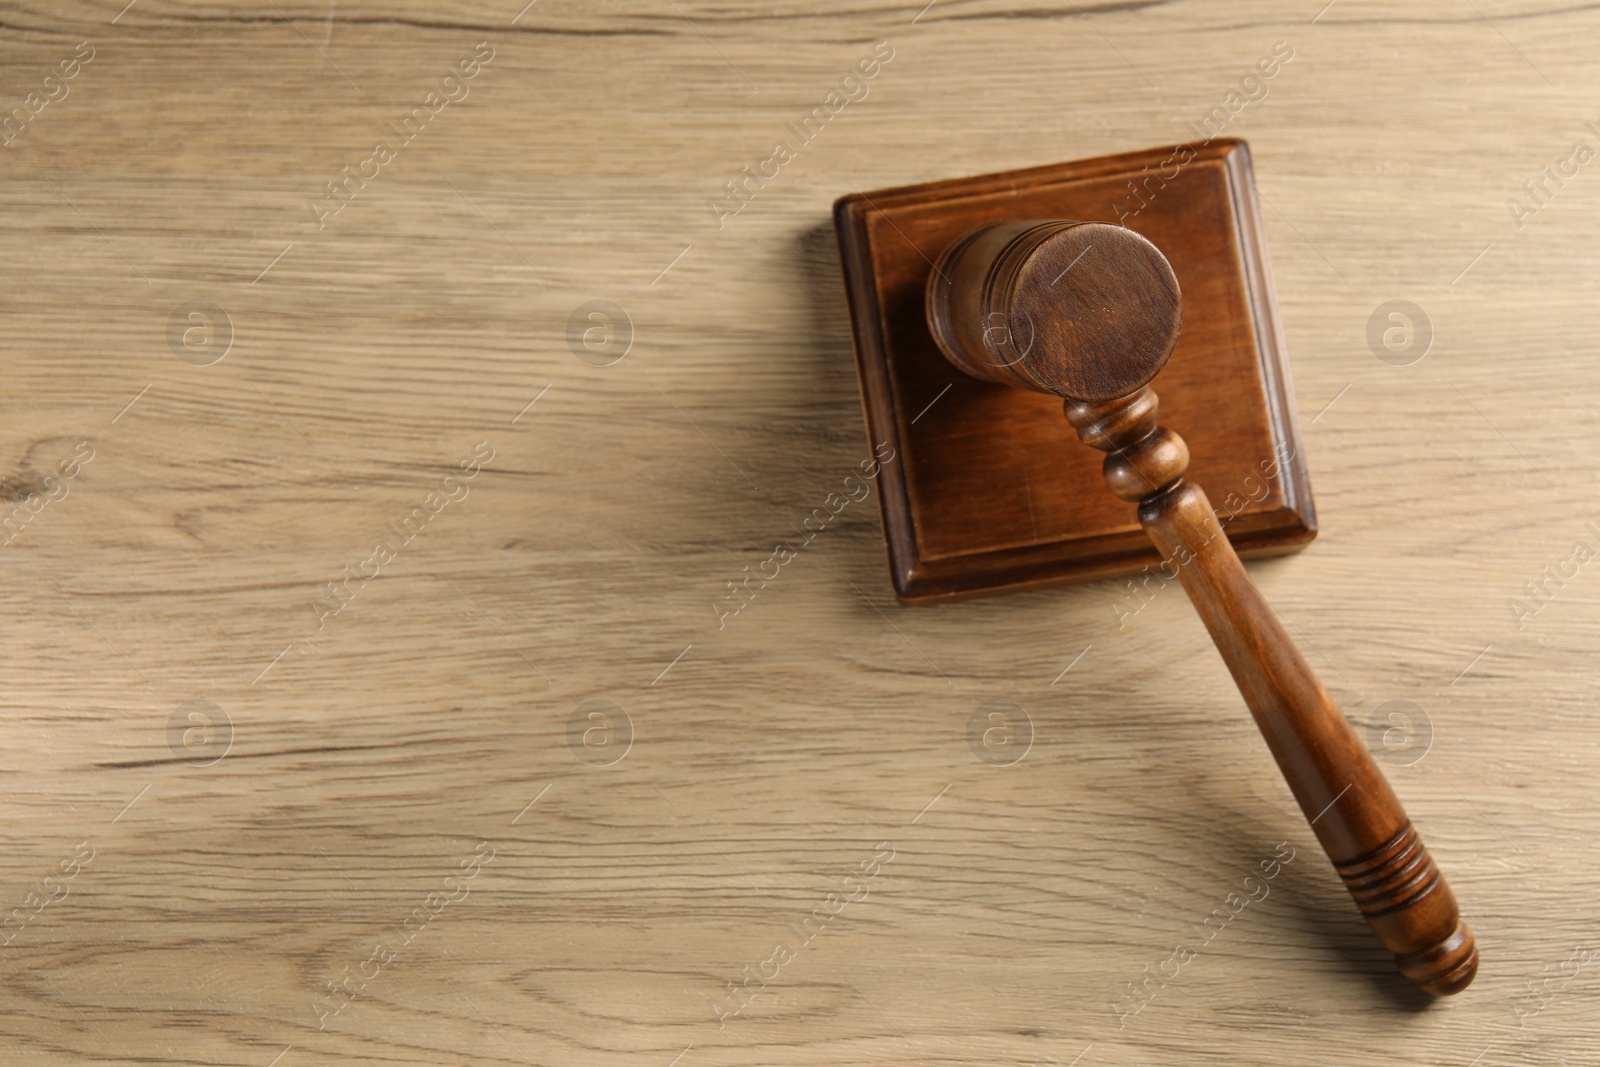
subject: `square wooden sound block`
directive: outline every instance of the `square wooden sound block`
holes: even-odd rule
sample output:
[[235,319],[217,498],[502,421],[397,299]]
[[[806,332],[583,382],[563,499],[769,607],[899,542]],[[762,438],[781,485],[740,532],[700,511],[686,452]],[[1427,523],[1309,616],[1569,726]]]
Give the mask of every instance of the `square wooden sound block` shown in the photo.
[[844,197],[834,207],[870,445],[889,444],[896,456],[877,477],[895,594],[907,604],[1127,575],[1161,563],[1129,504],[1112,496],[1099,472],[1103,455],[1079,442],[1056,397],[970,378],[946,362],[924,320],[925,287],[934,261],[947,246],[980,225],[1030,219],[1121,223],[1152,241],[1170,261],[1182,291],[1182,332],[1169,362],[1154,382],[1162,423],[1183,436],[1192,452],[1189,477],[1205,489],[1238,553],[1247,558],[1294,552],[1315,537],[1316,525],[1247,147],[1243,141],[1218,139],[1201,146],[1179,146]]

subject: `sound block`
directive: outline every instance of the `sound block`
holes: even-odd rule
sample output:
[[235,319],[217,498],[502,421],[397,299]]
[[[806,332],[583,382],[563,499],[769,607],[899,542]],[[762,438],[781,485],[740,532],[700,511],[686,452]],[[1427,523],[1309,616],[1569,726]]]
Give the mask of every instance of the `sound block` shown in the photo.
[[1172,263],[1183,295],[1183,328],[1170,362],[1151,385],[1160,398],[1160,421],[1186,439],[1192,456],[1188,476],[1206,490],[1235,549],[1245,558],[1291,553],[1315,538],[1316,524],[1247,146],[1240,140],[1218,139],[1201,146],[1178,146],[843,197],[834,208],[870,446],[890,445],[897,459],[883,465],[877,480],[894,590],[904,604],[1132,575],[1161,562],[1130,505],[1109,493],[1099,472],[1103,455],[1079,442],[1056,397],[969,378],[946,361],[930,335],[924,312],[925,286],[939,252],[974,228],[1001,220],[1048,219],[1121,223],[1151,240]]

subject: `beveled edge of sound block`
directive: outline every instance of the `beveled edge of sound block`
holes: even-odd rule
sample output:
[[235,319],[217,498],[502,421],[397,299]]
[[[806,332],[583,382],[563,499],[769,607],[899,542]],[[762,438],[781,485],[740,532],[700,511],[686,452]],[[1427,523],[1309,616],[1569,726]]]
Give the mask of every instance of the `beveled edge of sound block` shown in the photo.
[[[922,604],[1132,575],[1161,562],[1160,554],[1139,531],[1134,537],[1108,538],[1091,531],[1086,537],[923,558],[919,546],[906,469],[914,459],[902,427],[913,414],[903,410],[889,366],[885,319],[880,304],[868,219],[875,214],[890,216],[896,207],[951,204],[1008,189],[1127,174],[1131,178],[1173,161],[1180,148],[1194,152],[1193,160],[1219,160],[1226,176],[1238,257],[1236,275],[1247,300],[1264,395],[1245,398],[1263,403],[1276,455],[1289,457],[1279,466],[1282,506],[1238,513],[1239,522],[1223,522],[1231,543],[1244,559],[1298,552],[1317,535],[1316,513],[1295,412],[1291,384],[1247,143],[1239,139],[1220,138],[1202,145],[1174,145],[1045,166],[843,196],[833,205],[869,443],[888,442],[903,461],[884,465],[879,477],[879,501],[895,595],[902,604]],[[942,249],[922,251],[905,238],[903,256],[934,260]]]

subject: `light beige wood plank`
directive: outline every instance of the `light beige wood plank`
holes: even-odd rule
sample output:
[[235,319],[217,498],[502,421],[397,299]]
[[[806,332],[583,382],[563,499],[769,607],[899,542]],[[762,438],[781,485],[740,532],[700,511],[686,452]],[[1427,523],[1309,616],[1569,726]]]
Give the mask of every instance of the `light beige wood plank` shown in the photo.
[[[380,1064],[1248,1064],[1585,1063],[1600,1055],[1595,979],[1593,926],[1594,660],[1600,598],[1588,567],[1519,631],[1506,603],[1598,521],[1592,306],[1600,162],[1588,165],[1518,230],[1505,200],[1593,132],[1597,14],[1581,5],[1310,3],[1028,5],[1008,0],[827,4],[473,2],[71,3],[0,6],[0,104],[16,106],[85,40],[96,54],[0,157],[7,390],[0,398],[0,488],[13,508],[84,441],[95,457],[4,546],[0,901],[60,892],[0,950],[0,1035],[6,1063]],[[1296,57],[1229,129],[1252,143],[1323,533],[1304,554],[1251,567],[1358,723],[1400,698],[1425,710],[1432,747],[1391,776],[1458,894],[1485,956],[1474,988],[1419,1012],[1321,858],[1187,602],[1170,589],[1119,631],[1112,583],[916,612],[893,607],[876,511],[856,504],[722,631],[711,605],[866,453],[828,206],[853,191],[1173,142],[1280,39]],[[894,60],[746,209],[720,229],[709,202],[882,39]],[[325,228],[306,207],[483,40],[495,57]],[[1137,1015],[1113,1008],[1281,841],[1297,850],[1265,900],[1234,919]],[[481,443],[495,456],[323,629],[312,606]],[[727,992],[883,844],[894,858],[735,1015]],[[1396,297],[1422,305],[1437,335],[1421,363],[1391,368],[1367,349],[1367,317]],[[594,298],[622,305],[636,332],[626,359],[597,369],[567,349],[567,316]],[[1004,697],[1031,716],[1034,746],[1014,767],[979,762],[965,735],[974,708]],[[181,362],[167,345],[168,318],[191,300],[226,310],[233,347],[210,367]],[[580,761],[568,720],[586,700],[612,700],[631,719],[632,747],[610,767]],[[409,940],[396,930],[483,842],[495,855]],[[168,720],[191,700],[221,708],[232,728],[173,749]],[[370,975],[337,1015],[326,984]]]

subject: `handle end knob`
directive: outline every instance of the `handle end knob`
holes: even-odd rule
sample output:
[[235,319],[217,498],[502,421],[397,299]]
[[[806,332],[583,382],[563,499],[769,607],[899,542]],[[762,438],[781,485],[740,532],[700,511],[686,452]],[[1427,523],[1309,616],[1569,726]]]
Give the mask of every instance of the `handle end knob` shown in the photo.
[[1397,957],[1401,972],[1425,992],[1435,996],[1453,995],[1466,988],[1473,980],[1477,972],[1479,959],[1474,937],[1469,927],[1459,920],[1454,931],[1440,943],[1422,951]]

